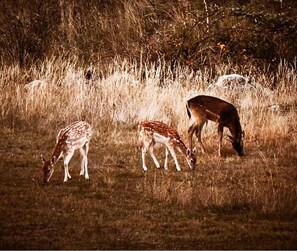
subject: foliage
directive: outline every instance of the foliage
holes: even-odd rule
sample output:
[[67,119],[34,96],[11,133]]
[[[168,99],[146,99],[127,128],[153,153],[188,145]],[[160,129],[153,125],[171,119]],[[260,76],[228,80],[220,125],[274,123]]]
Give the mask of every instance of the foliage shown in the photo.
[[104,59],[108,61],[116,56],[137,60],[145,59],[155,62],[161,57],[168,62],[178,62],[196,69],[206,66],[211,66],[220,62],[232,62],[242,64],[253,62],[258,65],[272,65],[276,67],[282,58],[292,63],[296,58],[297,23],[296,18],[297,10],[295,1],[276,2],[266,1],[260,4],[256,1],[234,1],[230,0],[223,3],[216,1],[168,1],[158,0],[154,1],[144,0],[135,2],[131,0],[119,1],[80,1],[51,0],[47,1],[35,0],[31,1],[17,0],[12,1],[2,0],[0,4],[0,34],[1,56],[1,62],[18,63],[22,66],[27,66],[36,61],[55,54],[80,58],[82,64],[94,62],[99,59]]

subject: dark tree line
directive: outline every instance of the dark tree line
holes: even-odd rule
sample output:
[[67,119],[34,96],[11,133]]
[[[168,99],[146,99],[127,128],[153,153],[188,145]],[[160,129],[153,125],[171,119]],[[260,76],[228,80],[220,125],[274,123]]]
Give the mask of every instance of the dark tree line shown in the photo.
[[58,55],[66,58],[74,56],[86,63],[103,58],[108,59],[117,56],[136,60],[140,58],[150,61],[154,61],[163,58],[169,62],[176,62],[196,68],[222,62],[232,62],[238,64],[254,63],[258,65],[277,65],[282,58],[292,63],[296,60],[297,50],[297,2],[293,0],[227,0],[223,2],[219,0],[182,1],[148,0],[137,1],[129,0],[92,0],[88,1],[80,0],[0,0],[0,61],[6,64],[18,63],[24,68],[47,57]]

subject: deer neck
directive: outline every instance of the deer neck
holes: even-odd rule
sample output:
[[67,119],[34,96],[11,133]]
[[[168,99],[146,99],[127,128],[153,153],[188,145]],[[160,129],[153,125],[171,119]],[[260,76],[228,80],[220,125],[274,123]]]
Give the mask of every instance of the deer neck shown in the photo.
[[176,142],[176,148],[185,156],[187,156],[187,148],[183,141],[179,139],[177,139]]
[[54,164],[59,160],[63,153],[63,143],[60,141],[58,141],[54,149],[53,153],[51,157],[52,158],[50,159],[55,158]]
[[236,120],[234,123],[233,122],[229,128],[230,131],[234,140],[237,141],[240,139],[242,132],[241,126],[239,120]]

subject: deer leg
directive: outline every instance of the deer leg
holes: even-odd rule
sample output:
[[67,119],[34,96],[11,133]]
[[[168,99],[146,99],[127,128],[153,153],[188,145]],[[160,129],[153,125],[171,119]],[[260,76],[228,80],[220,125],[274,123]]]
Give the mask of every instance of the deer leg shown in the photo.
[[[88,143],[86,143],[84,147],[80,148],[79,150],[82,156],[81,164],[81,168],[80,175],[85,175],[85,179],[89,179],[88,171],[87,166],[88,162],[87,158],[88,148]],[[84,148],[85,146],[85,150]]]
[[176,167],[176,169],[179,173],[181,170],[181,169],[177,160],[177,158],[173,147],[169,146],[168,147],[168,151],[169,149],[170,153],[172,156],[174,160]]
[[79,149],[79,150],[82,157],[81,162],[81,166],[80,175],[84,175],[85,171],[85,150],[82,148]]
[[158,169],[160,168],[160,165],[155,155],[154,154],[154,147],[155,143],[153,142],[152,141],[149,147],[150,156],[151,156],[155,164]]
[[85,174],[85,179],[89,179],[88,170],[88,159],[87,157],[89,149],[89,142],[86,142],[85,147],[85,170],[84,168]]
[[68,179],[72,179],[71,178],[69,171],[68,165],[74,153],[74,151],[72,151],[68,153],[67,154],[64,158],[64,182],[67,182]]
[[218,127],[219,143],[218,141],[219,145],[218,154],[220,158],[221,156],[221,149],[222,145],[223,133],[223,127],[220,123],[218,126]]
[[188,142],[189,148],[192,152],[192,139],[193,135],[196,130],[196,124],[194,123],[189,127],[188,132]]
[[198,140],[199,145],[201,149],[202,153],[205,153],[205,148],[202,142],[201,137],[202,128],[203,128],[205,122],[201,122],[203,123],[198,124],[195,131],[196,136]]
[[165,148],[165,154],[164,169],[167,170],[168,170],[168,159],[169,151],[166,145]]
[[142,151],[142,157],[143,171],[145,172],[147,171],[147,167],[145,161],[145,156],[148,149],[150,145],[150,142],[145,141],[143,142]]

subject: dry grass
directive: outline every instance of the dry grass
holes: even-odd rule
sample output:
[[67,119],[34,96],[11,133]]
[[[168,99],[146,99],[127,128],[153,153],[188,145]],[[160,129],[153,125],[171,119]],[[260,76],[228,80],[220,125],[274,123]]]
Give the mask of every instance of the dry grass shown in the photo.
[[[1,87],[0,100],[1,104],[0,183],[1,204],[0,209],[0,224],[1,230],[0,245],[2,249],[216,249],[296,249],[297,186],[296,155],[296,71],[285,64],[281,66],[276,76],[277,84],[275,89],[255,90],[240,92],[208,88],[207,76],[212,74],[205,72],[198,72],[194,74],[189,69],[178,67],[164,76],[159,68],[154,65],[116,61],[109,66],[106,77],[94,79],[92,84],[85,84],[83,70],[75,62],[71,63],[56,59],[51,59],[24,72],[16,67],[2,67],[0,75]],[[137,137],[137,123],[145,118],[159,120],[176,126],[185,140],[189,123],[185,109],[186,99],[202,93],[218,96],[234,103],[239,109],[242,125],[246,132],[245,145],[246,154],[242,159],[236,156],[228,142],[224,141],[222,158],[217,157],[217,141],[215,125],[209,122],[202,134],[209,153],[202,155],[199,150],[197,168],[193,173],[183,164],[181,154],[178,158],[182,164],[183,173],[175,172],[173,161],[169,161],[171,171],[156,170],[148,156],[149,171],[144,177],[141,167],[140,148]],[[79,161],[77,153],[69,166],[73,179],[65,185],[62,181],[62,162],[58,163],[51,182],[47,185],[42,184],[40,161],[40,153],[50,156],[58,129],[73,121],[84,118],[94,126],[94,133],[89,156],[90,180],[86,181],[79,177]],[[24,86],[28,77],[46,80],[47,85],[38,89],[25,91]],[[272,78],[264,75],[249,76],[267,89],[272,85]],[[228,66],[222,66],[219,73],[223,74],[232,71]],[[165,158],[163,147],[156,151],[159,159]],[[272,110],[267,107],[272,104],[279,104],[278,110]],[[100,72],[100,65],[94,65],[95,71]],[[209,81],[215,82],[217,76]]]

